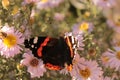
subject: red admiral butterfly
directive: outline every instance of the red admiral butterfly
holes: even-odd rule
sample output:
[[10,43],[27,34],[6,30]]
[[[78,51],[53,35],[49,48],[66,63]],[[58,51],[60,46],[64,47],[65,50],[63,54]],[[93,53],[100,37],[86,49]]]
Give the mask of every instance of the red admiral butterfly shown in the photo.
[[31,50],[35,57],[39,58],[37,59],[42,59],[46,67],[51,70],[60,70],[64,68],[67,63],[67,66],[70,66],[72,64],[72,60],[73,60],[76,49],[75,50],[76,45],[75,41],[76,43],[76,41],[74,37],[72,36],[66,36],[64,37],[55,38],[47,37],[38,37],[27,39],[26,39],[24,43],[25,47],[25,48],[29,48]]

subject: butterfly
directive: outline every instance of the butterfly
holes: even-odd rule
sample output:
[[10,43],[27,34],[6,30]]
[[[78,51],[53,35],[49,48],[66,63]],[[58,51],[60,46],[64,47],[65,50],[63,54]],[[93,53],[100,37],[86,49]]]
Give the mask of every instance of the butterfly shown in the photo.
[[33,55],[37,58],[40,59],[42,59],[44,64],[45,64],[45,67],[51,70],[59,70],[63,69],[66,65],[69,66],[72,64],[72,61],[76,52],[77,42],[77,41],[74,36],[70,35],[67,36],[55,38],[47,36],[41,36],[35,37],[28,39],[27,38],[24,42],[25,48],[27,48],[31,50]]

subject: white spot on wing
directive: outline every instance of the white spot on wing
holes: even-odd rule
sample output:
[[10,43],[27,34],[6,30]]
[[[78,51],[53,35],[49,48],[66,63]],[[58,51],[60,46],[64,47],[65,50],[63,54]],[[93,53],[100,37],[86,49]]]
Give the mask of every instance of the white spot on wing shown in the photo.
[[32,48],[34,48],[34,45],[31,45]]
[[73,36],[71,36],[72,40],[72,44],[76,43],[74,42],[75,40]]
[[38,37],[35,37],[33,41],[33,43],[37,43],[38,39]]
[[74,50],[76,48],[76,44],[74,44],[73,47]]

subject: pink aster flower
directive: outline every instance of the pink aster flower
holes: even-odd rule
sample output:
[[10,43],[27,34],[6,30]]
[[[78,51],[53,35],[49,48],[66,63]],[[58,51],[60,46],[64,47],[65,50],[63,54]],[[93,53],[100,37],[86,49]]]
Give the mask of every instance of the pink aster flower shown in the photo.
[[98,67],[98,65],[96,61],[90,61],[92,60],[88,61],[84,61],[86,60],[83,58],[77,58],[75,61],[75,65],[73,62],[73,68],[71,72],[70,71],[71,76],[77,77],[75,78],[78,80],[101,80],[102,74],[103,74],[102,69],[101,67]]
[[103,9],[110,8],[116,5],[116,0],[92,0],[95,5]]
[[111,45],[112,44],[114,46],[120,47],[120,32],[115,32],[112,37]]
[[74,37],[78,40],[78,44],[77,47],[78,45],[78,50],[83,50],[85,48],[82,48],[86,45],[83,43],[83,35],[81,34],[77,35]]
[[110,52],[106,52],[102,54],[101,58],[102,64],[104,67],[108,67],[110,65],[107,64],[109,60],[109,58],[106,54]]
[[120,70],[120,47],[114,47],[115,51],[109,50],[103,53],[103,55],[107,57],[107,60],[106,65],[112,67],[110,68],[114,68],[117,72],[118,71]]
[[[60,6],[58,5],[64,1],[65,0],[51,0],[51,6],[54,7],[55,6],[55,7]],[[54,5],[54,6],[53,6],[53,5]]]
[[[70,65],[65,67],[65,68],[60,71],[61,74],[65,74],[65,75],[69,73],[70,73],[71,76],[75,78],[74,76],[78,74],[77,73],[79,67],[84,68],[84,65],[82,65],[82,61],[83,62],[86,60],[84,58],[80,58],[79,54],[77,53],[76,53],[74,58],[72,62],[74,63]],[[79,61],[79,65],[78,63]]]
[[65,0],[41,0],[37,3],[36,4],[37,8],[40,9],[45,9],[52,8],[57,6],[62,2]]
[[110,78],[112,77],[105,77],[101,80],[115,80]]
[[103,77],[101,80],[119,80],[117,75],[116,74],[118,73],[113,73],[112,75],[108,77],[108,76]]
[[74,34],[84,33],[85,32],[89,32],[89,34],[92,30],[93,32],[93,24],[89,22],[81,22],[83,23],[78,23],[74,25],[73,24],[73,29],[72,29]]
[[27,25],[23,25],[20,27],[20,31],[26,39],[30,38],[30,37],[32,33],[28,26]]
[[7,26],[3,26],[3,28],[1,30],[2,33],[6,34],[6,37],[5,35],[1,35],[4,37],[1,39],[0,38],[0,43],[1,47],[0,45],[0,51],[1,55],[5,56],[6,58],[13,57],[17,54],[18,54],[21,52],[19,51],[23,49],[19,46],[22,45],[23,45],[24,39],[22,36],[22,34],[18,31],[16,30],[12,27]]
[[107,23],[109,27],[110,27],[116,32],[120,33],[120,23],[114,21],[109,19],[108,21],[107,19]]
[[54,15],[54,19],[58,21],[63,21],[65,17],[65,15],[61,13],[55,13]]
[[39,0],[24,0],[25,5],[26,4],[35,3]]
[[24,59],[22,61],[21,59],[21,64],[27,66],[27,70],[31,75],[32,79],[34,77],[38,77],[38,78],[42,76],[43,76],[44,72],[46,72],[46,70],[44,66],[43,61],[40,59],[36,59],[38,58],[34,57],[31,51],[27,51],[29,52],[23,54]]
[[84,58],[80,58],[79,54],[77,54],[79,53],[75,54],[75,56],[73,60],[73,63],[72,70],[69,71],[71,76],[75,78],[77,77],[75,76],[79,76],[78,72],[79,74],[79,69],[85,69],[85,66],[82,64],[86,61],[85,60]]

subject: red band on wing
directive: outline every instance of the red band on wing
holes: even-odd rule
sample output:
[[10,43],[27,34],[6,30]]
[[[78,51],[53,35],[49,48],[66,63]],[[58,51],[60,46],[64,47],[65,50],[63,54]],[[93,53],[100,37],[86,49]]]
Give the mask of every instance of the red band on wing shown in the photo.
[[47,63],[45,64],[46,68],[47,68],[51,70],[60,70],[61,68],[59,66],[53,65],[49,63]]
[[68,67],[67,65],[67,70],[70,71],[71,71],[73,67],[71,63]]
[[69,37],[66,37],[66,42],[70,49],[71,57],[75,56],[74,55],[71,42],[70,43]]
[[46,37],[44,41],[40,46],[37,51],[38,56],[41,57],[42,55],[42,51],[43,47],[47,45],[47,44],[50,39],[49,37]]

